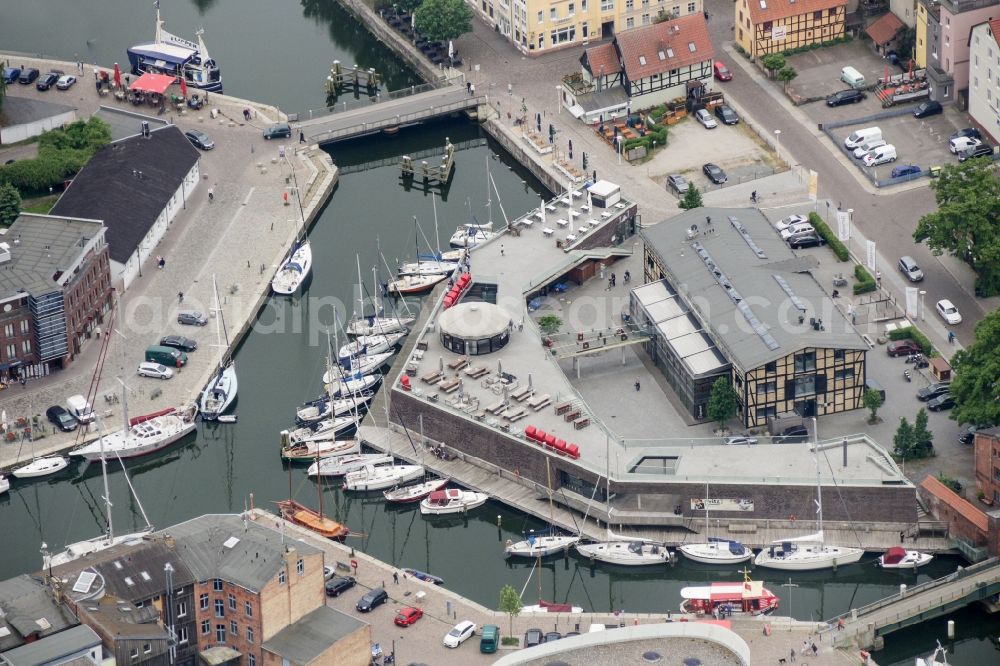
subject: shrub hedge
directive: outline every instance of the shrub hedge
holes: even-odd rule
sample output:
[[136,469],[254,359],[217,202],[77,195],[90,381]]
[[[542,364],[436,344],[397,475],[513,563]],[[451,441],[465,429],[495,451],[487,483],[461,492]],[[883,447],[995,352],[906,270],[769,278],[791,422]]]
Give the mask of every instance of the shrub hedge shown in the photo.
[[849,261],[849,252],[847,248],[837,237],[817,212],[810,212],[809,217],[810,222],[822,238],[826,241],[830,248],[841,262]]
[[875,280],[871,274],[867,271],[863,265],[857,264],[854,269],[854,274],[857,281],[853,286],[853,292],[855,295],[867,293],[875,291],[877,287]]
[[889,333],[889,339],[893,340],[912,339],[919,344],[925,356],[929,357],[937,354],[933,345],[925,335],[917,328],[912,325],[908,327],[894,330]]

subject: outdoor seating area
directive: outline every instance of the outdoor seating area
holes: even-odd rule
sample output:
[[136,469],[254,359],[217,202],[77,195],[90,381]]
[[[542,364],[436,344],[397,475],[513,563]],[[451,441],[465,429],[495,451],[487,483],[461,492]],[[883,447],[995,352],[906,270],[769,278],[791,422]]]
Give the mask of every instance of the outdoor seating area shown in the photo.
[[449,54],[449,45],[440,41],[430,41],[418,32],[414,26],[413,15],[406,11],[399,11],[394,7],[390,6],[379,11],[381,15],[388,25],[401,34],[405,36],[435,65],[448,64],[452,67],[459,67],[464,63],[452,45]]

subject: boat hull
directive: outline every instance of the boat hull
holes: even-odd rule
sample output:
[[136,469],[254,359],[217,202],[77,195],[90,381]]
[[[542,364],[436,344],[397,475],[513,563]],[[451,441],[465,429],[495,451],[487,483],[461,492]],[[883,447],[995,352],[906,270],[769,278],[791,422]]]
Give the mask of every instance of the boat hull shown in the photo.
[[43,558],[43,569],[49,569],[63,565],[92,554],[101,552],[115,546],[132,541],[140,540],[151,534],[152,530],[148,529],[144,531],[115,537],[110,539],[105,535],[67,545],[65,551]]
[[307,470],[307,476],[342,477],[351,472],[362,469],[366,466],[378,465],[391,463],[393,459],[391,456],[379,454],[358,454],[352,455],[332,456],[313,463]]
[[907,550],[905,558],[897,562],[889,563],[885,563],[885,556],[880,556],[877,562],[879,567],[890,570],[897,569],[911,570],[928,564],[932,561],[934,556],[928,553],[924,553],[917,551]]
[[655,566],[668,563],[670,559],[670,553],[668,548],[655,544],[643,544],[640,549],[636,549],[632,542],[616,541],[618,542],[602,542],[593,544],[577,545],[576,550],[582,556],[607,564],[623,566]]
[[338,440],[331,439],[324,440],[301,442],[281,449],[281,458],[290,462],[304,463],[308,462],[315,463],[317,458],[322,459],[335,456],[348,455],[360,452],[360,443],[357,439],[345,440]]
[[51,475],[63,471],[69,464],[65,458],[58,456],[35,459],[30,463],[12,471],[12,475],[17,479],[37,478]]
[[797,556],[794,552],[786,557],[772,557],[769,553],[769,549],[765,549],[758,553],[754,560],[754,566],[790,571],[806,571],[833,568],[858,562],[864,554],[864,550],[857,548],[840,548],[828,547],[820,551],[815,551]]
[[424,473],[424,467],[417,465],[397,465],[393,467],[383,467],[367,468],[371,471],[362,470],[345,475],[344,490],[361,492],[385,490],[392,487],[421,477]]
[[321,515],[317,512],[291,499],[276,502],[283,518],[308,529],[327,538],[339,539],[347,536],[350,531],[347,526]]
[[432,503],[427,499],[422,500],[420,504],[420,512],[424,515],[438,515],[461,514],[482,506],[489,498],[487,494],[470,491],[465,491],[461,499],[453,500],[443,504]]
[[406,318],[370,317],[363,319],[357,319],[350,322],[347,328],[347,334],[354,336],[361,336],[376,335],[403,332],[414,322],[414,318],[410,317]]
[[159,429],[163,434],[163,438],[142,438],[128,434],[122,435],[123,431],[117,431],[106,436],[103,451],[99,441],[70,451],[69,455],[82,458],[90,462],[100,461],[102,457],[109,459],[120,458],[132,458],[153,454],[166,448],[183,438],[195,430],[196,424],[192,421],[187,421],[178,415],[160,416],[133,427],[129,432],[143,425],[150,425]]
[[271,283],[272,291],[279,295],[294,295],[299,289],[311,273],[312,255],[310,241],[304,241],[280,266]]
[[431,493],[444,487],[450,480],[446,478],[429,481],[413,486],[404,487],[392,490],[386,490],[383,494],[387,502],[401,504],[417,503],[421,501]]
[[200,412],[203,420],[214,420],[228,409],[236,398],[238,389],[238,381],[235,366],[231,361],[221,372],[217,373],[203,391],[199,403]]
[[750,548],[744,548],[743,554],[735,554],[730,551],[727,544],[723,543],[715,544],[687,544],[680,546],[677,550],[684,556],[693,561],[706,564],[724,565],[741,563],[748,561],[755,556]]
[[564,552],[579,542],[580,536],[540,536],[534,538],[534,545],[527,540],[509,544],[505,547],[504,553],[505,557],[525,557],[530,558],[543,557],[554,554]]

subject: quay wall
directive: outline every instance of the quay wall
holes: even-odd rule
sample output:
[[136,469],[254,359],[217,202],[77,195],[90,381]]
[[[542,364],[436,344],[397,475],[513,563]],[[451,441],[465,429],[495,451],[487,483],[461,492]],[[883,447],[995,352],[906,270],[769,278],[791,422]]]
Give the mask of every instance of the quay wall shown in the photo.
[[[528,144],[522,141],[517,133],[509,131],[496,116],[490,116],[482,124],[483,128],[509,153],[520,163],[530,171],[549,191],[554,193],[563,192],[566,188],[557,175],[554,168],[550,169],[542,160],[549,156],[540,156],[530,150]],[[488,106],[479,108],[480,117],[485,113],[496,113]]]

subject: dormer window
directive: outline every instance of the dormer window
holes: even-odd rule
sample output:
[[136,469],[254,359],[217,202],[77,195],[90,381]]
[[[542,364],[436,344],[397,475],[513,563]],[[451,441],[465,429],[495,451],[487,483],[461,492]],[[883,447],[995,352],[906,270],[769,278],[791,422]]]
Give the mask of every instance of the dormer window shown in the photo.
[[639,57],[639,61],[640,65],[645,66],[647,63],[644,55],[640,55]]

